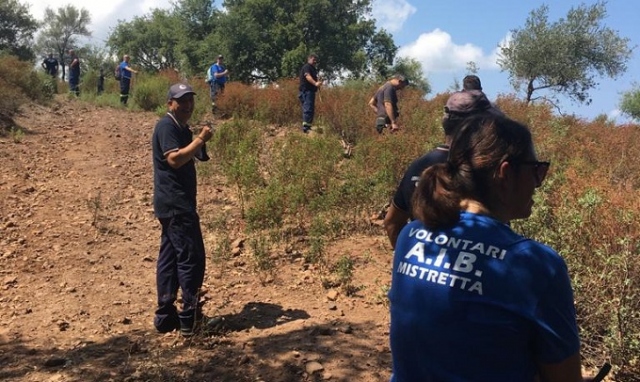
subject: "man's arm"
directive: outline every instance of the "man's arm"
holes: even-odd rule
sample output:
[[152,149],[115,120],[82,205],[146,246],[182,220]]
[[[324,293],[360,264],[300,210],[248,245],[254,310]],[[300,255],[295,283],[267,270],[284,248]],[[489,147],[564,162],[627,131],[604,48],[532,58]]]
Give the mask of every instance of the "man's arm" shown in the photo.
[[563,361],[555,364],[540,364],[539,367],[541,382],[587,382],[592,380],[592,378],[584,378],[581,374],[581,365],[579,352],[576,353]]
[[197,137],[188,145],[176,151],[171,152],[166,155],[167,162],[172,168],[177,169],[181,167],[193,159],[197,153],[201,151],[202,147],[212,136],[211,127],[205,126]]
[[311,84],[317,87],[321,86],[322,85],[322,81],[315,81],[309,72],[305,73],[305,79]]
[[69,66],[72,67],[73,67],[79,64],[79,62],[78,58],[74,58]]
[[394,131],[399,129],[394,112],[393,104],[389,101],[385,101],[384,104],[386,113],[389,118],[391,122],[391,130]]
[[376,104],[377,104],[375,97],[375,95],[369,100],[368,105],[371,108],[377,113],[377,108]]
[[133,69],[128,65],[124,67],[124,69],[129,71],[133,73],[137,73],[137,71]]
[[43,61],[41,64],[42,68],[46,70],[47,69],[46,62],[47,61]]
[[407,223],[409,218],[410,218],[409,214],[395,206],[392,202],[385,216],[383,224],[390,242],[391,246],[395,249],[395,247],[399,233],[402,229]]
[[[219,72],[216,70],[214,73],[214,77],[216,78],[220,78],[226,76],[228,73],[228,69],[223,70],[225,71]],[[216,66],[216,68],[220,69],[220,67]]]

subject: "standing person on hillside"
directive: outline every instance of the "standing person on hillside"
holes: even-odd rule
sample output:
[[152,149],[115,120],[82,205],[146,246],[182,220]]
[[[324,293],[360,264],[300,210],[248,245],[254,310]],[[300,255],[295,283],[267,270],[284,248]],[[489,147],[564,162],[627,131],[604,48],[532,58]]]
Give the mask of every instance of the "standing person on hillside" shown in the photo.
[[54,78],[56,78],[58,72],[59,66],[58,60],[54,58],[52,53],[49,53],[47,58],[43,61],[41,65],[47,74],[53,77]]
[[434,164],[446,162],[449,152],[449,148],[452,139],[466,117],[484,113],[503,115],[500,111],[494,108],[484,94],[477,90],[454,92],[446,102],[442,124],[445,136],[444,144],[438,146],[421,157],[415,160],[409,165],[400,182],[384,219],[384,226],[391,244],[394,249],[397,237],[401,230],[409,221],[414,219],[411,209],[411,200],[420,176],[425,169]]
[[97,85],[97,94],[100,95],[104,92],[104,80],[105,78],[104,73],[104,69],[100,67],[99,74]]
[[318,79],[318,74],[316,66],[318,61],[318,56],[315,54],[310,54],[307,59],[307,63],[305,63],[301,69],[299,77],[299,97],[302,107],[302,118],[303,116],[302,131],[307,134],[312,128],[312,124],[314,119],[315,109],[315,98],[316,94],[323,82]]
[[130,56],[125,54],[123,57],[123,61],[119,64],[120,76],[120,101],[123,105],[127,105],[131,84],[133,74],[138,73],[129,65]]
[[[194,139],[188,123],[194,109],[194,90],[188,85],[179,83],[171,86],[168,95],[168,113],[157,122],[153,133],[152,142],[154,177],[154,211],[162,227],[161,241],[157,265],[157,281],[158,307],[155,313],[154,324],[159,332],[164,333],[179,329],[182,335],[186,337],[192,336],[200,327],[204,318],[201,311],[200,292],[203,283],[205,271],[205,251],[196,204],[197,183],[194,159],[204,152],[203,148],[213,135],[211,129],[206,125]],[[175,305],[178,289],[182,291],[182,308],[179,314]],[[220,324],[220,320],[211,320],[207,326]]]
[[376,112],[376,122],[375,127],[379,134],[382,134],[384,128],[389,126],[391,133],[398,131],[400,128],[397,122],[398,116],[399,118],[397,91],[404,89],[410,83],[404,75],[396,74],[376,91],[374,95],[369,101],[368,106]]
[[424,170],[413,198],[413,211],[417,219],[405,227],[399,235],[394,255],[392,281],[390,292],[390,338],[393,368],[392,381],[484,381],[501,382],[541,380],[547,382],[581,382],[580,342],[570,279],[565,261],[553,249],[510,230],[509,221],[528,218],[532,212],[534,192],[543,182],[550,165],[537,158],[531,134],[527,127],[505,117],[484,114],[466,119],[452,141],[447,162],[434,165]]
[[209,71],[208,77],[210,78],[209,82],[210,88],[210,94],[212,110],[213,111],[215,107],[215,102],[218,96],[223,94],[228,77],[229,72],[226,68],[223,63],[224,59],[223,55],[218,55],[216,63],[210,66]]
[[70,49],[68,53],[70,57],[69,72],[69,86],[70,92],[74,93],[76,96],[80,96],[79,80],[80,82],[80,61],[74,50]]

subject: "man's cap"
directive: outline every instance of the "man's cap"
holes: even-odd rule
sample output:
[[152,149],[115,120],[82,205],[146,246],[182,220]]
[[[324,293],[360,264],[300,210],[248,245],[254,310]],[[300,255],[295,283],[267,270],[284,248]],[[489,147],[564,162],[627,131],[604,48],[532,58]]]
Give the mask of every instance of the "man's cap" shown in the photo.
[[197,94],[193,91],[192,87],[186,84],[180,83],[178,83],[171,86],[168,93],[168,98],[169,100],[174,99],[178,99],[182,97],[187,94]]
[[453,93],[448,99],[444,108],[445,114],[445,119],[453,115],[460,116],[465,116],[485,112],[491,113],[497,115],[505,115],[491,103],[483,92],[478,90],[467,90]]
[[220,59],[224,59],[223,55],[218,55],[218,57],[216,58]]
[[481,82],[478,76],[474,75],[468,75],[464,77],[463,82],[463,90],[482,90]]

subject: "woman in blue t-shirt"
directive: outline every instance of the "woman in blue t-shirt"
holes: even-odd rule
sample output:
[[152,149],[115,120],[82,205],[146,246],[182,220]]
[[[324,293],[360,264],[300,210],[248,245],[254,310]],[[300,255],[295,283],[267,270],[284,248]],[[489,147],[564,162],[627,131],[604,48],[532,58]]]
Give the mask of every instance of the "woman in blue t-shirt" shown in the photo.
[[538,161],[529,129],[522,124],[501,116],[484,115],[469,118],[454,137],[447,162],[434,165],[424,171],[413,198],[413,214],[418,219],[405,226],[399,235],[394,255],[392,285],[389,294],[391,305],[391,348],[393,360],[393,382],[432,381],[533,381],[539,376],[545,381],[572,382],[584,381],[581,375],[580,346],[571,286],[565,262],[553,249],[513,232],[509,225],[510,220],[528,218],[532,211],[534,190],[544,181],[550,163]]

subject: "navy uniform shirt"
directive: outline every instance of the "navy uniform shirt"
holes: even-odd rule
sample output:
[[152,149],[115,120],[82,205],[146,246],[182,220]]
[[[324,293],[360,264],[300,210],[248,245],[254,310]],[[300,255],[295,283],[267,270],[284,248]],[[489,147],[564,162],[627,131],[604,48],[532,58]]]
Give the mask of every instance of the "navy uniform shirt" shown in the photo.
[[194,160],[191,160],[176,170],[167,163],[166,154],[187,146],[192,142],[192,133],[187,126],[180,126],[167,114],[157,122],[154,130],[152,140],[154,179],[154,213],[159,218],[165,218],[184,213],[196,211],[196,199],[197,185],[196,172]]
[[314,81],[317,82],[318,80],[317,70],[312,64],[306,63],[302,68],[300,74],[300,83],[299,90],[302,91],[313,91],[313,92],[317,91],[317,86],[314,85],[308,82],[306,78],[306,74],[310,74]]
[[404,175],[393,198],[393,203],[395,207],[407,213],[412,216],[412,206],[411,199],[421,174],[427,168],[435,164],[447,162],[449,150],[447,145],[441,145],[412,162],[409,166]]

